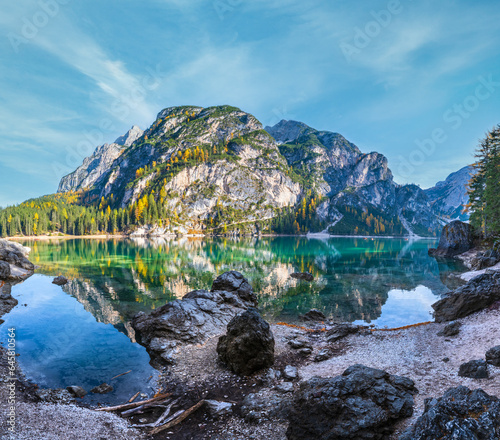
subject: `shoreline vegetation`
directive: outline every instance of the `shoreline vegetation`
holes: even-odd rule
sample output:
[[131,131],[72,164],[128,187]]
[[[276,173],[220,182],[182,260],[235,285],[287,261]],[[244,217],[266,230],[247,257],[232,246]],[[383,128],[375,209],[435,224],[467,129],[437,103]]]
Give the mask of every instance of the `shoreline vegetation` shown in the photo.
[[[230,235],[216,235],[194,234],[182,234],[146,235],[114,234],[71,235],[65,234],[60,235],[41,235],[19,236],[6,236],[4,239],[16,241],[39,241],[79,239],[123,239],[140,238],[153,240],[160,238],[179,238],[183,237],[192,238],[233,238],[236,236]],[[251,234],[240,236],[243,237],[300,237],[314,239],[343,238],[374,239],[400,239],[412,241],[419,240],[429,240],[434,241],[440,239],[437,237],[421,237],[405,235],[401,236],[390,236],[386,235],[382,236],[364,235],[338,235],[318,233],[311,233],[307,234],[263,234],[257,235]]]

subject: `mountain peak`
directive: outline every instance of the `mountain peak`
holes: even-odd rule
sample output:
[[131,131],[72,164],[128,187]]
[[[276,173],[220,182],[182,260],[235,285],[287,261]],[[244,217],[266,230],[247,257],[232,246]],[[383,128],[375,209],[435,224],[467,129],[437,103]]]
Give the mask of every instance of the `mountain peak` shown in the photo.
[[266,125],[265,130],[279,143],[285,143],[292,142],[299,138],[303,133],[307,131],[310,127],[304,123],[296,121],[290,120],[282,120],[271,127]]
[[127,147],[131,146],[137,139],[143,135],[143,130],[142,130],[137,126],[135,125],[131,127],[131,128],[126,134],[117,138],[114,143],[119,145],[123,145]]

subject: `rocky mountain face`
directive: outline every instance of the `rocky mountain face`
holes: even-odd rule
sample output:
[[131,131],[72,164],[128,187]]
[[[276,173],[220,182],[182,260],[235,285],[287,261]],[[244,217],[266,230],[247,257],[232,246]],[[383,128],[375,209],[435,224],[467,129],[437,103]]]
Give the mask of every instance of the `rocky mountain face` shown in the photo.
[[[362,153],[357,146],[351,143],[339,134],[325,131],[318,131],[302,123],[294,121],[282,121],[273,127],[266,127],[267,131],[273,136],[280,145],[280,150],[291,167],[302,176],[309,186],[326,198],[317,214],[335,223],[329,232],[346,233],[353,229],[362,227],[371,213],[389,234],[431,235],[439,228],[438,221],[424,192],[416,185],[398,186],[393,180],[393,176],[385,156],[376,152]],[[346,212],[348,206],[354,208]]]
[[264,225],[283,215],[310,223],[298,230],[322,231],[339,234],[435,235],[440,229],[441,206],[449,208],[456,202],[454,179],[439,186],[439,191],[422,190],[416,185],[399,185],[394,182],[386,157],[376,152],[364,153],[338,133],[316,130],[300,122],[284,121],[265,129],[255,117],[232,106],[205,107],[184,106],[167,108],[159,113],[154,123],[143,132],[137,126],[111,144],[101,146],[75,171],[61,180],[59,192],[80,191],[85,194],[85,202],[90,203],[105,199],[115,208],[140,207],[151,196],[172,218],[158,229],[162,232],[210,231],[213,225],[235,226],[256,232]]
[[438,182],[434,187],[424,190],[429,199],[434,210],[443,216],[452,220],[459,220],[466,221],[469,217],[468,213],[463,213],[463,209],[469,200],[467,193],[467,186],[469,181],[475,172],[473,166],[467,166],[451,174],[443,181]]
[[98,146],[92,155],[84,159],[83,164],[72,173],[62,178],[58,188],[58,192],[66,192],[71,190],[75,191],[87,189],[99,183],[102,177],[107,174],[109,168],[117,158],[121,156],[144,132],[139,127],[133,126],[126,134],[116,139],[114,143]]

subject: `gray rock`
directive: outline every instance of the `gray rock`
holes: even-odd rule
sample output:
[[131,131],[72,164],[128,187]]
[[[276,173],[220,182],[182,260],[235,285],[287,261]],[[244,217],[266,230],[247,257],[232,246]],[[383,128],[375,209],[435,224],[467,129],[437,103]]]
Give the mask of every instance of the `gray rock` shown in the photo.
[[5,261],[0,261],[0,279],[3,280],[10,278],[11,273],[10,264]]
[[314,276],[311,273],[307,272],[301,273],[298,272],[290,274],[290,277],[301,280],[308,281],[310,281],[309,282],[314,280]]
[[462,324],[458,321],[454,321],[449,324],[445,325],[445,326],[442,331],[441,331],[436,334],[439,336],[444,336],[446,337],[458,335],[460,331],[460,328]]
[[291,400],[291,393],[275,393],[271,394],[267,391],[260,391],[262,392],[248,394],[243,400],[241,408],[241,413],[245,420],[250,423],[259,423],[266,420],[282,419],[287,416]]
[[355,333],[359,332],[362,327],[350,324],[335,324],[332,329],[328,330],[326,334],[326,338],[327,342],[331,343],[343,338],[351,334],[355,334]]
[[299,377],[298,373],[298,369],[296,367],[289,365],[287,365],[283,370],[282,374],[284,379],[290,381],[297,380]]
[[229,402],[220,401],[214,400],[205,400],[205,405],[207,408],[210,415],[214,418],[219,418],[232,413],[233,409],[233,404]]
[[284,382],[279,384],[274,388],[279,392],[282,393],[289,393],[294,391],[294,386],[292,382]]
[[485,356],[486,360],[487,363],[497,367],[500,367],[500,345],[499,345],[492,348],[487,351]]
[[470,264],[473,270],[480,270],[488,268],[494,265],[500,261],[500,250],[497,244],[494,248],[487,250],[483,252],[479,252],[472,260]]
[[452,257],[470,250],[473,246],[473,233],[471,225],[458,220],[455,220],[444,226],[437,249],[429,249],[429,255],[437,257]]
[[61,404],[71,404],[75,402],[75,397],[66,389],[38,389],[34,392],[40,400],[44,402],[50,403]]
[[330,350],[326,349],[322,349],[316,354],[313,360],[315,361],[313,362],[321,362],[327,360],[331,357],[331,354]]
[[295,339],[291,339],[288,343],[291,347],[291,348],[296,349],[304,348],[305,347],[310,348],[312,347],[310,342],[308,340],[301,338],[293,338]]
[[133,318],[131,324],[135,331],[138,342],[146,347],[154,363],[159,366],[173,363],[176,350],[183,344],[203,343],[209,338],[221,334],[225,327],[234,316],[248,308],[256,305],[257,300],[247,280],[237,272],[231,271],[220,275],[214,282],[211,291],[201,290],[191,291],[180,300],[173,301],[157,309],[150,314],[140,313]]
[[52,282],[52,283],[60,286],[64,285],[68,283],[68,279],[63,276],[59,276],[55,278],[54,278]]
[[69,386],[66,388],[69,393],[75,397],[79,398],[83,398],[87,393],[82,387],[78,386]]
[[354,365],[346,370],[343,375],[331,378],[323,378],[315,377],[301,384],[300,389],[295,395],[288,419],[290,423],[287,432],[287,439],[294,440],[381,440],[389,437],[398,421],[413,414],[413,396],[417,391],[412,380],[403,377],[391,375],[385,371],[369,368],[362,365]]
[[275,341],[269,325],[260,315],[258,311],[253,308],[249,309],[233,318],[229,323],[227,327],[227,334],[219,338],[217,348],[217,352],[220,360],[224,363],[233,371],[238,374],[249,375],[261,369],[272,366],[274,362],[274,353]]
[[300,316],[301,319],[305,321],[317,321],[322,322],[326,320],[327,319],[325,315],[320,311],[316,309],[312,309],[306,313],[305,314]]
[[[12,285],[9,283],[4,283],[0,287],[0,317],[9,312],[18,304],[18,300],[12,297],[11,293]],[[4,321],[0,318],[0,323],[1,325]]]
[[105,394],[113,391],[114,389],[112,386],[106,383],[103,383],[98,386],[94,387],[91,391],[93,393],[101,394]]
[[34,270],[34,266],[27,258],[31,249],[14,242],[3,239],[0,239],[0,280],[3,280],[11,282],[19,282],[24,280],[33,274]]
[[488,368],[487,364],[484,360],[480,359],[481,360],[473,360],[460,365],[458,375],[462,377],[466,377],[476,379],[484,379],[489,377]]
[[306,357],[311,355],[313,350],[309,347],[305,347],[298,350],[298,354],[300,354],[302,356]]
[[489,395],[480,389],[472,391],[464,386],[447,389],[442,397],[425,399],[425,407],[423,415],[419,417],[414,425],[405,432],[400,440],[481,440],[498,440],[500,432],[500,401],[497,397]]
[[466,284],[449,293],[442,299],[433,304],[435,322],[441,322],[450,321],[467,316],[475,312],[483,309],[500,300],[500,272],[494,272],[490,273],[486,273],[475,277]]

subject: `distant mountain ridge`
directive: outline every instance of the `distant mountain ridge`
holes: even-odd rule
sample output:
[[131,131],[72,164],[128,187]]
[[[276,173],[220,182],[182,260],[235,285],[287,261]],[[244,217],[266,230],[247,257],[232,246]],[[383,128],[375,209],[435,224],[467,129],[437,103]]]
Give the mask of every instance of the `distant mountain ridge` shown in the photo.
[[144,131],[134,126],[129,132],[112,143],[99,146],[77,170],[61,179],[58,192],[82,191],[86,203],[97,203],[102,200],[113,207],[135,209],[152,198],[168,218],[160,222],[164,232],[194,231],[207,232],[220,228],[254,233],[270,227],[275,232],[328,232],[336,234],[415,235],[437,235],[444,217],[456,203],[463,201],[460,185],[464,177],[446,180],[447,184],[424,191],[415,185],[399,185],[394,182],[386,157],[376,152],[362,153],[358,147],[337,133],[316,130],[301,122],[283,121],[265,129],[255,117],[235,107],[227,106],[208,107],[183,106],[167,108],[160,112],[152,125]]

